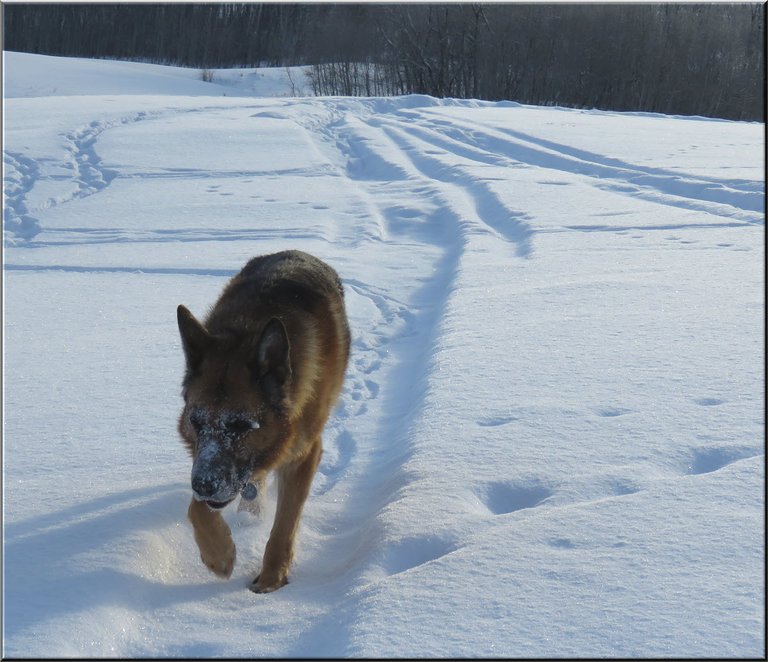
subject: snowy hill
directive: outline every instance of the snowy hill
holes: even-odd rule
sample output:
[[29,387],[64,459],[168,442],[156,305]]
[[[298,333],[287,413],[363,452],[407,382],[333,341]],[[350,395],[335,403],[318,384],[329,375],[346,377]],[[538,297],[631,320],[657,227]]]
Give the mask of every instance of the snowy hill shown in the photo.
[[203,71],[199,69],[137,63],[133,62],[54,57],[26,53],[4,52],[4,98],[68,96],[150,95],[159,94],[165,96],[293,96],[306,94],[310,86],[306,79],[306,67],[245,69],[206,70],[211,77],[210,83],[202,80]]
[[[196,79],[197,72],[167,67],[4,53],[4,610],[3,655],[17,657],[432,657],[758,657],[764,655],[764,147],[762,124],[409,97],[386,99],[280,97],[286,88],[249,89],[260,72],[216,72],[213,85]],[[239,552],[232,579],[219,581],[201,564],[186,517],[191,464],[175,430],[183,361],[174,312],[180,302],[201,316],[249,257],[288,248],[304,249],[330,262],[343,277],[354,349],[343,395],[325,433],[325,452],[306,507],[290,584],[274,594],[256,596],[245,588],[257,572],[271,521],[226,509]]]

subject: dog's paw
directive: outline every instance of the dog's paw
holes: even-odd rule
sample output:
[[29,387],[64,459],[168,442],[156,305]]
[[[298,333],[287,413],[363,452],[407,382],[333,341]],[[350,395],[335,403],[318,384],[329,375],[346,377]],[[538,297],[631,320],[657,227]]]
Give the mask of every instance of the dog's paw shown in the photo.
[[287,576],[277,577],[272,581],[262,581],[260,574],[254,580],[248,587],[252,592],[260,594],[273,592],[289,583]]
[[236,549],[233,543],[230,543],[228,547],[215,553],[209,551],[206,553],[201,553],[201,559],[208,569],[221,578],[228,579],[231,575],[233,571],[236,559]]

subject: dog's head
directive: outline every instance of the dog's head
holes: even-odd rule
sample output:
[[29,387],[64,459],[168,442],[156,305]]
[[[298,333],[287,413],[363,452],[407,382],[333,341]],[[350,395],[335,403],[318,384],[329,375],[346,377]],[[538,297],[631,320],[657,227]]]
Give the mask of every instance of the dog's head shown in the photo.
[[285,327],[278,318],[272,318],[253,338],[233,332],[219,336],[211,335],[184,306],[178,306],[178,321],[187,367],[183,389],[185,405],[179,421],[179,430],[192,449],[194,459],[191,480],[194,497],[214,508],[223,508],[240,493],[254,474],[268,471],[277,464],[285,449],[290,429],[288,418],[288,389],[291,378],[290,347]]

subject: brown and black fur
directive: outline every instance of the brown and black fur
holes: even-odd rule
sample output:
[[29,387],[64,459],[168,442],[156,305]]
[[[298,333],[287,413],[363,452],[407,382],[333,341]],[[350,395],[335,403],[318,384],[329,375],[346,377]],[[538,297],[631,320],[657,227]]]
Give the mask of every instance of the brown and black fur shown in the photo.
[[252,259],[228,284],[202,324],[183,306],[178,307],[178,322],[187,364],[183,385],[184,408],[179,419],[179,432],[194,457],[192,475],[193,498],[187,511],[204,564],[219,576],[230,577],[235,561],[235,548],[229,528],[219,512],[251,482],[263,488],[267,471],[277,471],[278,499],[273,527],[265,551],[261,571],[250,587],[254,592],[274,592],[287,582],[300,515],[322,452],[321,434],[342,386],[349,354],[350,334],[344,306],[342,285],[334,269],[318,259],[301,251],[287,251]]

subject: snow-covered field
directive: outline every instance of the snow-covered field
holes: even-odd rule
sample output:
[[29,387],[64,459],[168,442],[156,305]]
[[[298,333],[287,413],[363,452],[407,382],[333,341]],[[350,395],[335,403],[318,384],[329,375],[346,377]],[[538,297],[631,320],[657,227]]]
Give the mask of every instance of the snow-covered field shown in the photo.
[[[212,85],[201,82],[194,71],[134,64],[4,54],[4,216],[3,655],[156,657],[763,656],[764,640],[764,149],[762,124],[409,97],[384,99],[258,97],[287,93],[279,72],[217,72]],[[174,311],[180,302],[200,316],[249,257],[288,248],[306,249],[333,264],[344,280],[354,341],[345,390],[325,435],[325,452],[303,517],[291,583],[276,593],[256,596],[245,588],[257,572],[271,522],[226,509],[239,551],[232,579],[219,581],[201,564],[186,517],[191,463],[175,432],[183,362]]]

